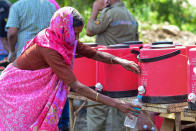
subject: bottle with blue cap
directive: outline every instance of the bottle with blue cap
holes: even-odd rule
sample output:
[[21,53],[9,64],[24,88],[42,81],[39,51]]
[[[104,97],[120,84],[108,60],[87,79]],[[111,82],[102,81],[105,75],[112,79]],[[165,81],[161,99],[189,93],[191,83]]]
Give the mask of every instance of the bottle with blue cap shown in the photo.
[[[137,123],[138,117],[132,115],[132,119],[129,119],[129,117],[127,115],[124,122],[124,126],[131,128],[135,128]],[[145,92],[145,88],[142,86],[141,85],[138,89],[138,94],[137,98],[133,100],[132,104],[142,106],[141,102],[142,100],[142,94],[146,93]],[[140,110],[139,108],[135,108],[135,109]]]
[[[130,114],[130,115],[132,118],[131,120],[127,115],[124,122],[124,126],[131,128],[135,128],[137,123],[138,117],[134,116]],[[141,105],[139,98],[138,100],[138,96],[137,98],[133,100],[132,104],[141,106],[142,104]],[[139,108],[135,108],[135,109],[140,111],[140,109]],[[139,113],[133,112],[137,115]]]

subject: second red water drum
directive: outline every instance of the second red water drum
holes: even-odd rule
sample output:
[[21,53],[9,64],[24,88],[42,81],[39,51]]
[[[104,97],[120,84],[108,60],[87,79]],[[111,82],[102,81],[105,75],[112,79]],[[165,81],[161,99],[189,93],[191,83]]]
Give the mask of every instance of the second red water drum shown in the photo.
[[[97,65],[97,83],[100,83],[103,87],[102,93],[114,98],[127,97],[135,96],[137,95],[138,81],[138,75],[133,73],[133,72],[128,71],[125,69],[120,65],[114,64],[114,65],[102,63],[103,62],[98,62]],[[114,45],[107,47],[109,48],[101,49],[97,49],[100,51],[109,53],[119,57],[122,58],[129,60],[134,61],[137,63],[137,58],[135,54],[131,54],[131,49],[129,48],[129,44],[120,44],[118,45]]]

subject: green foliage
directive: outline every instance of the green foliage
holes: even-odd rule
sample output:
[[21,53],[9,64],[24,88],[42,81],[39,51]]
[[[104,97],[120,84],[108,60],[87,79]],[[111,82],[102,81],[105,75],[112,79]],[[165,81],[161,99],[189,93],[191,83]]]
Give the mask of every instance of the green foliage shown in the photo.
[[[184,30],[188,30],[196,33],[196,28],[194,25],[196,22],[196,9],[192,7],[188,4],[188,0],[123,0],[123,1],[126,5],[126,6],[133,14],[139,21],[144,22],[146,21],[151,23],[154,24],[167,22],[171,24],[176,25],[182,29]],[[83,15],[85,18],[85,20],[88,20],[89,16],[89,11],[91,11],[91,8],[94,0],[65,0],[64,5],[68,6],[72,6],[79,10]],[[58,0],[59,2],[63,0]]]
[[[196,33],[196,25],[195,27],[196,19],[196,8],[191,7],[188,3],[188,0],[122,0],[125,4],[126,6],[133,14],[140,23],[147,22],[153,24],[158,24],[162,23],[167,22],[174,25],[176,25],[181,28],[179,29],[191,31],[195,33]],[[62,6],[60,7],[67,6],[71,6],[75,8],[84,16],[86,24],[90,16],[92,8],[92,5],[95,0],[55,0]],[[84,36],[85,35],[85,31],[80,35]],[[13,2],[17,0],[9,0]],[[141,25],[140,29],[141,31],[142,24],[139,25]]]

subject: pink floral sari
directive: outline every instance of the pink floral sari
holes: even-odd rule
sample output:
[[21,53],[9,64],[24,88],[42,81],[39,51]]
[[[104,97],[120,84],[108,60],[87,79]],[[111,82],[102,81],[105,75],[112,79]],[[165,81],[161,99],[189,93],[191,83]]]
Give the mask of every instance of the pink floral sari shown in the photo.
[[[51,68],[49,68],[31,71],[32,70],[22,70],[17,68],[10,64],[2,73],[0,77],[0,117],[1,115],[0,124],[0,130],[3,131],[27,131],[25,130],[31,131],[44,130],[53,131],[58,130],[57,125],[59,120],[65,103],[67,98],[68,93],[68,89],[63,83],[53,72]],[[73,24],[73,18],[72,14],[73,8],[69,7],[64,7],[66,8],[59,9],[54,15],[51,20],[50,27],[40,32],[35,38],[28,42],[24,49],[24,51],[33,44],[37,44],[43,47],[49,48],[55,50],[61,54],[64,59],[65,63],[71,67],[73,63],[75,49],[77,44],[74,33]]]

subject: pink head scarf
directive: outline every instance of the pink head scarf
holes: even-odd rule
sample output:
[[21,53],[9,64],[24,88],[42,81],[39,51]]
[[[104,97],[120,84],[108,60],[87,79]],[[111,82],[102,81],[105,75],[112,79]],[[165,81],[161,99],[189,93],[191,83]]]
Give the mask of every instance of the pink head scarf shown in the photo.
[[58,3],[54,0],[49,0],[49,2],[51,2],[56,8],[57,11],[60,7]]
[[39,33],[38,33],[36,37],[28,42],[24,48],[24,50],[31,46],[31,45],[36,43],[37,45],[55,50],[60,54],[61,54],[66,64],[70,66],[72,65],[72,63],[75,51],[75,48],[77,44],[77,40],[75,40],[75,35],[73,25],[73,20],[72,11],[75,9],[71,7],[64,7],[55,12],[51,20],[50,25],[48,28],[43,30]]

